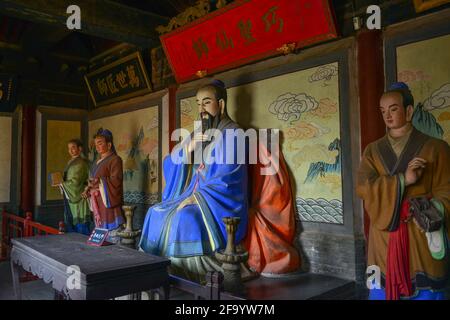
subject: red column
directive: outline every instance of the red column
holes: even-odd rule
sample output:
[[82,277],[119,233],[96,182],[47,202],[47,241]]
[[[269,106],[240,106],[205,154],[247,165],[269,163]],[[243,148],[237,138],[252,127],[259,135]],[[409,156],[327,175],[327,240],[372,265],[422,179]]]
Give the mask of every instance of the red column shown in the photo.
[[23,212],[34,211],[35,187],[35,166],[36,160],[35,143],[36,121],[36,106],[28,105],[23,106],[22,130],[21,163],[21,198],[20,207]]
[[2,219],[2,229],[0,247],[0,261],[4,261],[7,259],[7,255],[8,239],[8,229],[7,231],[8,226],[7,224],[8,222],[7,213],[5,208],[3,208],[1,213]]
[[[361,149],[362,153],[370,142],[377,140],[385,134],[385,125],[379,109],[379,100],[384,90],[384,81],[385,77],[384,73],[383,44],[382,32],[379,30],[361,30],[357,36],[358,77],[360,106]],[[366,212],[364,214],[364,228],[366,239],[368,239],[369,223],[369,218]]]
[[171,137],[172,133],[176,128],[177,130],[177,115],[176,108],[177,110],[176,99],[176,95],[177,87],[175,86],[169,86],[169,151],[171,152],[174,146],[175,146],[177,142],[175,141],[171,141],[170,137]]

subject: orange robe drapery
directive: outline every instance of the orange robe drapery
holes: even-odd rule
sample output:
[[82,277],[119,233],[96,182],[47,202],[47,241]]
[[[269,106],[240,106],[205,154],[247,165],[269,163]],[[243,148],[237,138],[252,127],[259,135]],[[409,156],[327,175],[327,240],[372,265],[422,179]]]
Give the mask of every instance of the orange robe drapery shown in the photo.
[[255,165],[251,165],[249,170],[250,202],[248,229],[244,244],[249,253],[248,263],[251,268],[260,273],[281,274],[297,271],[300,266],[300,257],[293,244],[296,226],[293,199],[289,176],[284,158],[280,150],[276,152],[279,164],[274,161],[272,155],[268,153],[267,148],[260,144],[260,155],[266,158],[264,162],[270,161],[277,171],[274,175],[262,175],[260,169],[270,167],[259,162]]

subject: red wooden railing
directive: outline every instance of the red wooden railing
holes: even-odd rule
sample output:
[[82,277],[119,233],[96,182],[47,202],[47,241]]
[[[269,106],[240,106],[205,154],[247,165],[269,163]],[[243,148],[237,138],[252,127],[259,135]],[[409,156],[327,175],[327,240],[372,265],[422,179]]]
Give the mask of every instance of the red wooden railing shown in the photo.
[[53,228],[34,221],[32,221],[32,212],[27,212],[25,218],[9,213],[4,208],[1,214],[2,218],[2,231],[0,255],[0,261],[8,260],[11,244],[11,239],[14,238],[35,236],[53,234],[64,234],[64,222],[59,222],[59,229]]
[[[59,229],[57,229],[32,221],[32,212],[27,212],[25,218],[7,212],[4,208],[1,214],[2,218],[2,228],[0,256],[0,262],[8,259],[10,251],[12,238],[36,236],[51,234],[60,234],[64,233],[64,223],[59,221]],[[35,280],[39,278],[28,272],[25,272],[19,279],[20,282],[26,282]]]

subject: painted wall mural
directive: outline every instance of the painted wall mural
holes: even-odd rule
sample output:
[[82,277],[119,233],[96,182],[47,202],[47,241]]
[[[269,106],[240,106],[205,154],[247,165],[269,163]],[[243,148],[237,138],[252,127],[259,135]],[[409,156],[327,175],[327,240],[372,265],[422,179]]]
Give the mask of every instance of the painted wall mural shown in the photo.
[[160,191],[159,188],[159,125],[158,106],[151,107],[90,121],[89,126],[90,150],[89,157],[91,161],[95,161],[97,157],[93,143],[93,137],[99,128],[109,129],[113,134],[115,146],[119,156],[123,159],[124,179],[124,202],[132,204],[139,204],[152,205],[158,201]]
[[1,130],[0,139],[0,197],[0,203],[8,203],[10,200],[11,171],[11,160],[12,124],[12,118],[8,116],[0,116],[0,126]]
[[42,179],[46,179],[46,200],[61,200],[63,199],[59,188],[52,187],[48,179],[49,173],[59,172],[63,172],[66,165],[70,158],[67,147],[67,142],[74,138],[80,138],[81,134],[81,121],[49,120],[47,122],[46,156],[46,172]]
[[[423,132],[435,137],[442,139],[450,143],[450,61],[449,57],[450,47],[450,35],[447,35],[397,47],[397,79],[408,84],[413,94],[415,101],[415,109],[413,117],[413,122],[414,126]],[[430,60],[430,52],[434,54]]]
[[180,102],[180,116],[181,128],[184,128],[190,131],[191,133],[194,129],[194,121],[199,120],[198,105],[197,107],[196,98],[194,97],[188,97],[190,98],[181,99]]
[[[275,77],[228,89],[228,110],[231,117],[245,129],[279,128],[281,132],[281,146],[291,173],[292,185],[295,193],[298,213],[301,221],[343,224],[342,187],[341,162],[338,63],[336,62]],[[192,121],[198,119],[198,114],[195,97],[180,100],[181,127],[193,131]]]

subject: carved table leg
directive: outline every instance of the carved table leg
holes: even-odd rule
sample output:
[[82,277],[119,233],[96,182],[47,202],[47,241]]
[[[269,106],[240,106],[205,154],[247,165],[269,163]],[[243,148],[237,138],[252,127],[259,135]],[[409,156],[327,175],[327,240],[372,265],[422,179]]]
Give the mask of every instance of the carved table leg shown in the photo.
[[149,291],[147,291],[149,296],[149,300],[160,300],[160,297],[158,289],[153,289]]
[[207,290],[207,295],[206,299],[209,300],[220,300],[220,293],[222,288],[223,290],[223,274],[220,272],[214,271],[212,272],[207,272],[206,277],[207,282],[206,286]]
[[64,295],[58,291],[56,290],[54,290],[54,300],[66,300],[65,295]]
[[169,300],[170,296],[170,286],[169,282],[168,282],[161,287],[160,287],[158,291],[160,296],[160,300],[162,298],[164,300]]
[[142,293],[140,292],[136,292],[138,293],[134,293],[127,296],[127,300],[131,300],[135,301],[136,300],[142,300]]
[[17,264],[13,262],[13,259],[11,259],[11,263],[10,261],[11,267],[12,276],[14,291],[14,293],[17,300],[22,300],[22,291],[20,283],[20,271],[21,267]]

